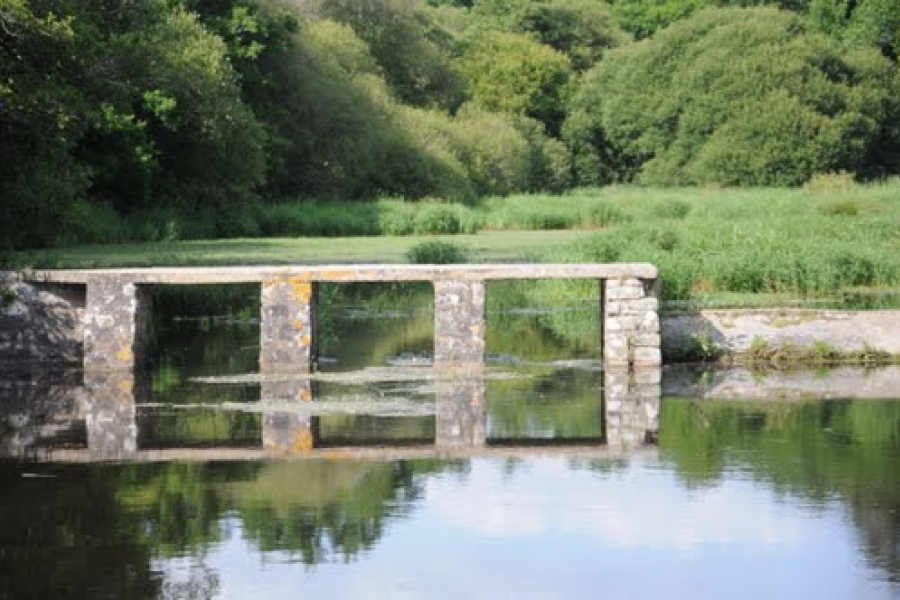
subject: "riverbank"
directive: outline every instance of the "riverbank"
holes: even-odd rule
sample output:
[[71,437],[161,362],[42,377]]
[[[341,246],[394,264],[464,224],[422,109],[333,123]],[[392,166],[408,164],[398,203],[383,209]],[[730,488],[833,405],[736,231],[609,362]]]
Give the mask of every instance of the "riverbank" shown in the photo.
[[[620,187],[582,190],[559,196],[525,195],[486,199],[472,205],[438,202],[410,203],[394,200],[371,204],[298,203],[278,206],[277,227],[265,234],[315,236],[193,241],[172,240],[128,245],[101,245],[22,251],[8,254],[1,259],[6,268],[99,268],[129,266],[385,262],[407,262],[410,250],[428,241],[439,241],[459,248],[454,260],[479,262],[647,262],[660,267],[663,303],[689,304],[691,309],[717,307],[900,308],[900,181],[864,185],[837,182],[833,187],[790,189],[655,189]],[[361,230],[352,223],[367,223]]]

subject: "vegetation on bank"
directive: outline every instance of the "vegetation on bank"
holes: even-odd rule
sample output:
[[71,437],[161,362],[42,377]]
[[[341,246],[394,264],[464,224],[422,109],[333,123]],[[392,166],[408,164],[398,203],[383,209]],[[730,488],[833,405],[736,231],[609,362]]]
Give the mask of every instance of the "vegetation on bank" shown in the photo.
[[[558,217],[558,194],[578,187],[628,183],[660,185],[800,185],[824,173],[844,171],[863,181],[900,174],[900,0],[776,0],[745,8],[740,0],[653,0],[145,0],[105,3],[58,0],[0,0],[0,250],[79,244],[290,235],[457,233],[477,228],[461,203],[525,192],[535,227],[596,226],[603,214]],[[423,209],[410,209],[406,202],[379,198],[425,201]],[[444,202],[458,203],[448,218]]]
[[[650,262],[660,267],[663,299],[671,306],[722,305],[813,305],[820,300],[832,305],[854,305],[869,300],[883,306],[897,305],[900,293],[900,181],[860,185],[832,175],[804,188],[722,189],[616,187],[580,190],[559,197],[526,195],[487,199],[475,204],[382,202],[370,205],[365,218],[353,217],[351,211],[296,211],[300,223],[326,223],[325,232],[339,231],[348,235],[370,234],[375,224],[426,223],[437,233],[476,232],[441,236],[379,236],[351,239],[336,237],[160,243],[114,247],[94,246],[7,254],[9,266],[97,267],[134,265],[317,262],[437,262],[465,257],[472,261],[613,262]],[[529,297],[548,306],[563,306],[593,291],[589,282],[560,281],[528,287]],[[290,231],[287,218],[280,225]]]

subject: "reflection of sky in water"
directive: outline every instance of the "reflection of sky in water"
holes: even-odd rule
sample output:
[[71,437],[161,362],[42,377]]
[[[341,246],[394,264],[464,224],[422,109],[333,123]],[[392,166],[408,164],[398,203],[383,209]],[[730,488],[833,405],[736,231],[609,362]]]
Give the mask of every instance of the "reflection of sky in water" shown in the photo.
[[[855,535],[838,503],[813,507],[776,494],[761,484],[734,477],[713,488],[686,491],[672,472],[649,460],[635,460],[625,469],[608,474],[572,469],[563,458],[520,462],[514,470],[505,469],[502,461],[475,459],[468,474],[433,475],[427,480],[425,497],[407,519],[387,522],[385,536],[355,563],[328,563],[309,568],[275,552],[263,555],[243,542],[238,523],[231,522],[231,535],[201,560],[219,576],[219,598],[283,597],[400,599],[439,598],[729,598],[895,598],[900,590],[880,580],[885,575],[868,569],[857,552]],[[155,564],[176,579],[187,575],[197,562],[183,559]]]

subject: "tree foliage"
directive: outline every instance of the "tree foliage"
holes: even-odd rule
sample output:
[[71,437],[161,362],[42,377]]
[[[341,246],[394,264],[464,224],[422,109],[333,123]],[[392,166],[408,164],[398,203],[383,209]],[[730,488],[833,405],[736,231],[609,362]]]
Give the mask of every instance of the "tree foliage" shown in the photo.
[[261,130],[248,107],[241,101],[237,82],[221,39],[207,32],[192,14],[159,0],[141,0],[125,4],[3,0],[0,34],[2,85],[0,92],[0,121],[3,125],[0,152],[7,158],[0,169],[0,193],[12,218],[3,221],[4,245],[38,245],[52,243],[67,227],[67,214],[85,198],[106,202],[125,212],[155,203],[210,203],[215,207],[246,199],[262,176]]
[[469,82],[469,89],[473,102],[480,107],[488,110],[531,117],[545,124],[549,132],[557,133],[564,116],[564,100],[572,73],[570,60],[561,53],[521,35],[501,32],[487,33],[473,43],[464,56],[462,69]]
[[[653,183],[796,184],[821,171],[844,168],[864,177],[900,174],[897,47],[900,34],[900,0],[651,0],[244,0],[147,0],[76,2],[61,0],[0,0],[0,249],[72,243],[258,234],[259,226],[246,217],[250,203],[305,199],[367,200],[381,196],[468,199],[487,194],[566,189],[572,185],[625,181]],[[708,8],[746,4],[775,6],[741,10]]]
[[837,41],[812,31],[801,17],[771,8],[748,9],[709,9],[678,23],[647,40],[613,52],[587,76],[572,105],[565,133],[575,153],[581,183],[634,179],[649,184],[795,185],[805,183],[814,173],[844,170],[872,176],[896,168],[895,157],[884,148],[897,146],[896,130],[889,129],[900,109],[897,67],[869,48],[848,51]]
[[625,44],[629,41],[629,36],[617,24],[608,4],[591,0],[543,0],[536,2],[529,0],[477,0],[472,9],[472,29],[482,33],[486,31],[500,31],[525,35],[566,55],[576,70],[583,71],[596,63],[607,49]]

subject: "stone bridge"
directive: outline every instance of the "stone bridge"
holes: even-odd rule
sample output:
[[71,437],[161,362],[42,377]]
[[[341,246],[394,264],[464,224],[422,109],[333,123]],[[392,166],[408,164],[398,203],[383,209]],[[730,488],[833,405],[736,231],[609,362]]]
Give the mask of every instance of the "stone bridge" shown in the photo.
[[316,287],[323,282],[369,282],[432,281],[434,288],[434,364],[436,368],[456,368],[483,364],[485,348],[485,282],[492,280],[533,279],[593,279],[600,285],[602,358],[607,367],[627,368],[654,367],[661,364],[656,267],[649,264],[586,264],[373,265],[196,267],[182,268],[171,267],[91,270],[35,270],[20,276],[28,282],[86,287],[86,303],[84,321],[84,366],[86,371],[128,371],[147,359],[151,314],[148,290],[152,285],[261,284],[260,371],[267,374],[305,373],[314,368],[316,357]]

